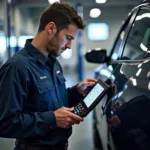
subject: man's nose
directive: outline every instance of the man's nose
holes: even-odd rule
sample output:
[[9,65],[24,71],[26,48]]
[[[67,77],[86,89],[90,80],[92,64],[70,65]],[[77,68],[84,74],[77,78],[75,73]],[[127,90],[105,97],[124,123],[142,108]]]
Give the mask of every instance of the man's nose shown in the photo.
[[68,49],[66,48],[71,49],[71,44],[72,46],[71,42],[69,42],[65,45],[66,49]]

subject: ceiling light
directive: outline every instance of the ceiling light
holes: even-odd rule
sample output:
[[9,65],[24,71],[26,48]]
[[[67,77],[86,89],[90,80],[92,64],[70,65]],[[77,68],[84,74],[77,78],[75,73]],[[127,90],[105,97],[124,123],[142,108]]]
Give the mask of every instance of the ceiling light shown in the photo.
[[106,3],[106,0],[95,0],[97,4],[98,3]]
[[55,2],[61,2],[58,0],[49,0],[47,1],[51,4]]
[[90,16],[91,18],[95,18],[99,17],[101,13],[100,9],[96,8],[94,8],[90,10]]

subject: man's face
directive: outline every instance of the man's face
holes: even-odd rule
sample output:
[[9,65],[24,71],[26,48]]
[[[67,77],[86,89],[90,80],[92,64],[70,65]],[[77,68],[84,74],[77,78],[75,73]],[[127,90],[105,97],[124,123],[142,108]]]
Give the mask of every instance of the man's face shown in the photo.
[[70,50],[72,41],[74,39],[76,34],[78,30],[77,26],[72,24],[71,24],[67,27],[69,28],[63,29],[57,34],[55,34],[55,36],[49,40],[48,44],[48,48],[47,51],[50,52],[48,53],[56,56],[60,56],[62,52],[66,50],[68,47]]

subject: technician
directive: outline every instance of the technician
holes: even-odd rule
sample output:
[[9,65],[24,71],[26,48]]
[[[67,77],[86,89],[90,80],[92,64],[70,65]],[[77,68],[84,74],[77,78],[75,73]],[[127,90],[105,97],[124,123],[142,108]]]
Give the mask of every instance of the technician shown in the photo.
[[68,144],[68,139],[72,132],[72,125],[80,123],[84,119],[72,113],[74,105],[79,102],[88,91],[89,87],[95,84],[96,80],[89,78],[71,88],[66,89],[65,83],[65,79],[63,75],[63,71],[56,57],[60,56],[62,52],[71,47],[72,40],[74,39],[78,29],[83,29],[85,25],[84,25],[82,20],[73,7],[65,3],[54,3],[43,11],[40,17],[40,22],[38,32],[34,39],[27,40],[23,49],[19,51],[13,56],[1,67],[0,72],[0,137],[16,138],[15,150],[67,150]]

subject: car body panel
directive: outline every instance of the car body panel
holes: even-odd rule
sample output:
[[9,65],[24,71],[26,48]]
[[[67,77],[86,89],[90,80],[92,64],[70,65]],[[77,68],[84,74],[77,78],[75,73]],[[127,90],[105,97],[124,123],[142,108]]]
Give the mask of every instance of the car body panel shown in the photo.
[[[142,150],[150,150],[150,119],[148,116],[150,109],[150,54],[149,50],[150,46],[150,39],[146,42],[147,50],[139,51],[142,49],[141,44],[145,45],[145,38],[149,32],[150,25],[147,20],[140,18],[146,14],[148,16],[144,17],[150,18],[150,1],[146,0],[141,3],[137,6],[132,9],[123,25],[122,26],[109,54],[111,59],[109,63],[102,64],[97,68],[95,70],[95,78],[100,78],[105,81],[109,77],[115,85],[117,90],[112,96],[108,95],[104,98],[101,101],[94,110],[95,119],[95,123],[99,133],[101,139],[103,150]],[[141,27],[140,32],[139,27]],[[128,54],[129,58],[127,56]]]

